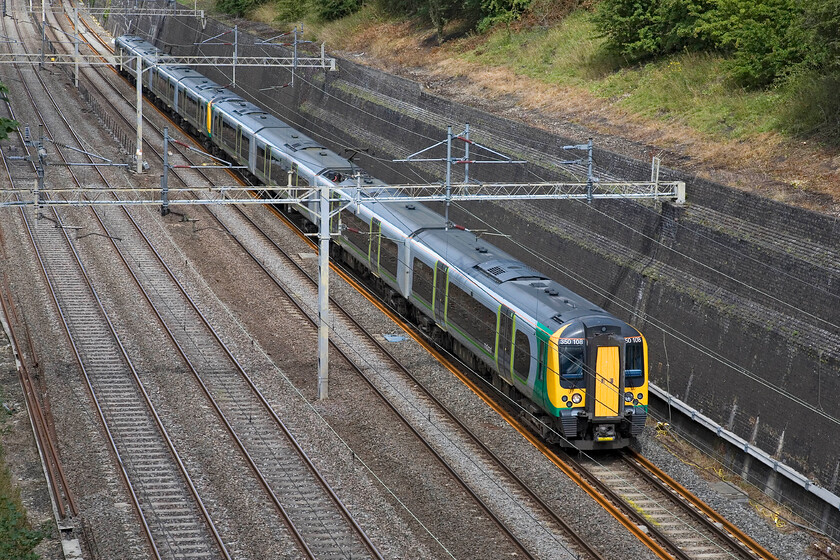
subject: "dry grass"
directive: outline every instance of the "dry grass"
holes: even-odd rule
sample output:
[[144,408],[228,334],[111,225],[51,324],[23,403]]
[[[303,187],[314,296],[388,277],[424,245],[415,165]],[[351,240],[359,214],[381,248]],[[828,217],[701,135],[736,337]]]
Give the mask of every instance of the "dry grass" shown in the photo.
[[[630,155],[640,157],[644,147],[648,153],[665,152],[665,165],[671,164],[702,177],[761,194],[776,200],[840,216],[840,154],[813,144],[788,138],[774,132],[763,132],[735,139],[703,133],[680,122],[670,122],[629,111],[619,99],[599,97],[588,88],[577,85],[557,85],[526,76],[507,65],[477,65],[470,55],[483,47],[488,39],[474,36],[450,41],[441,46],[435,45],[433,31],[408,22],[384,22],[375,17],[359,17],[350,32],[343,26],[340,33],[328,33],[327,43],[357,61],[418,80],[437,94],[522,119],[535,126],[556,131],[556,123],[570,123],[594,132],[595,137],[611,138],[610,147],[623,141],[632,146]],[[457,82],[457,88],[446,87]]]

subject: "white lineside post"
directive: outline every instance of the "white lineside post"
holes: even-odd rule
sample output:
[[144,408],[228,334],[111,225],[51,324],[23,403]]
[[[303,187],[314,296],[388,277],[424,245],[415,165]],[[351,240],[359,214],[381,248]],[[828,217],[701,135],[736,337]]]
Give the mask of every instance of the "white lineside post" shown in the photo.
[[236,67],[238,55],[238,25],[234,27],[234,44],[233,55],[232,78],[232,87],[236,88]]
[[451,175],[452,153],[452,127],[451,125],[447,127],[447,158],[446,165],[445,188],[446,197],[445,206],[445,229],[448,230],[450,225],[449,216],[449,212],[451,192]]
[[469,123],[465,123],[465,130],[464,134],[465,144],[464,161],[465,159],[464,168],[464,183],[467,184],[469,183],[469,154],[470,144],[469,140],[470,134],[470,127]]
[[319,320],[318,335],[318,400],[328,399],[328,389],[329,367],[328,361],[329,339],[328,325],[329,317],[329,262],[330,222],[329,187],[326,181],[318,177],[320,184],[319,188],[320,202],[319,247],[319,280],[318,303],[318,316]]
[[142,73],[142,58],[138,53],[136,67],[136,102],[137,106],[136,119],[136,131],[137,131],[135,156],[136,160],[136,173],[142,173],[143,156],[142,153]]
[[43,69],[44,67],[44,62],[46,46],[46,26],[45,15],[46,11],[45,8],[45,4],[46,0],[41,0],[41,20],[42,34],[40,64],[40,68]]
[[74,85],[78,90],[79,84],[79,43],[80,39],[78,25],[78,8],[76,5],[73,12],[74,34]]
[[295,76],[297,67],[298,55],[298,28],[296,24],[293,30],[293,61],[292,70],[291,85],[294,86],[295,84]]

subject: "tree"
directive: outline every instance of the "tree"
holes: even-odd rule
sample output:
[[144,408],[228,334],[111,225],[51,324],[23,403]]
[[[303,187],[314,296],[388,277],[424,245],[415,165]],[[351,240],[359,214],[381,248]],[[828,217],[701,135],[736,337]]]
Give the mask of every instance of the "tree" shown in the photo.
[[623,56],[633,62],[686,49],[699,50],[710,47],[710,42],[697,26],[704,14],[708,12],[716,0],[604,0],[598,6],[594,14],[594,19],[606,41],[605,47],[610,51]]
[[796,65],[807,59],[810,42],[804,24],[804,13],[799,0],[763,0],[759,3],[752,0],[717,0],[715,8],[705,13],[699,26],[699,31],[709,36],[717,47],[732,54],[733,58],[729,65],[731,75],[738,84],[750,87],[762,87],[789,73]]

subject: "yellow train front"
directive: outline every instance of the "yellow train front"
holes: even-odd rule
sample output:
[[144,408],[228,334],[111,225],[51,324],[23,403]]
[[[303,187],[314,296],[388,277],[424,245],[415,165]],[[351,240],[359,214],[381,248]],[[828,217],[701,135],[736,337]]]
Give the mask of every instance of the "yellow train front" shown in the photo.
[[584,450],[614,449],[624,447],[642,433],[647,416],[648,394],[648,360],[646,339],[635,329],[607,314],[575,319],[551,333],[541,323],[537,330],[537,337],[545,354],[538,359],[543,373],[537,378],[545,380],[545,387],[535,387],[535,401],[542,401],[543,412],[550,418],[551,429],[543,428],[545,438],[563,445]]

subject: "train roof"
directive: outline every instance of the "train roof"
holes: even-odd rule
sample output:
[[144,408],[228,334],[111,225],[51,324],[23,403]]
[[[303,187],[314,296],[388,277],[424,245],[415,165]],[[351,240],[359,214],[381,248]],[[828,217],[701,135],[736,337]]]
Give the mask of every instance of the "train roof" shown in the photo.
[[598,306],[481,238],[473,232],[454,228],[444,229],[443,216],[424,205],[409,202],[369,204],[371,210],[404,234],[430,250],[463,273],[467,280],[484,288],[485,293],[492,294],[502,303],[554,330],[570,322],[576,322],[577,326],[564,331],[564,336],[582,336],[582,320],[589,326],[611,324],[621,325],[625,336],[637,335],[637,331]]
[[[378,203],[367,202],[362,194],[362,206],[377,215],[379,219],[426,248],[461,272],[467,280],[482,288],[485,293],[514,309],[519,316],[525,315],[545,325],[553,331],[570,322],[576,325],[564,332],[564,337],[582,335],[583,326],[606,325],[621,325],[625,336],[637,335],[638,331],[577,294],[498,248],[486,242],[473,232],[454,228],[444,229],[443,216],[423,205],[407,202]],[[260,142],[276,146],[319,175],[329,169],[343,172],[354,168],[353,164],[254,104],[246,101],[189,67],[163,65],[158,69],[188,87],[205,102],[213,101],[216,109],[236,119],[237,123],[249,129]],[[138,37],[122,36],[117,41],[145,57],[161,59],[166,56],[152,44]],[[348,175],[340,181],[348,192],[353,192],[355,183]],[[365,176],[365,184],[384,185],[381,181]]]

